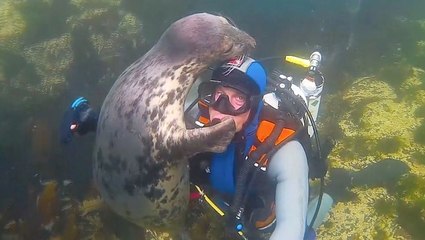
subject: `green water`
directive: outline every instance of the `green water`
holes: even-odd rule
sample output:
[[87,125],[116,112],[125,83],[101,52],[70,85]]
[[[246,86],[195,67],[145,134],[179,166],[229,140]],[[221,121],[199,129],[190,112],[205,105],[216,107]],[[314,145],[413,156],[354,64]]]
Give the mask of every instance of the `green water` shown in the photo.
[[[425,1],[419,0],[398,1],[394,0],[298,0],[241,1],[179,0],[0,0],[0,239],[54,239],[59,236],[68,239],[82,239],[93,234],[96,224],[74,212],[81,202],[97,196],[91,184],[91,153],[94,135],[77,138],[65,147],[58,142],[58,128],[64,111],[76,96],[86,96],[94,106],[100,106],[110,87],[122,71],[151,47],[170,23],[188,14],[204,11],[226,15],[256,39],[257,45],[252,56],[259,58],[273,56],[296,55],[306,57],[313,51],[319,49],[324,57],[322,70],[327,78],[320,118],[321,133],[336,144],[329,157],[331,169],[327,182],[329,189],[338,200],[329,220],[319,230],[318,239],[421,239],[425,233],[425,203],[423,199],[425,182],[425,113],[425,35]],[[56,191],[58,206],[52,210],[59,218],[49,230],[42,229],[47,213],[41,214],[37,199],[49,179],[60,182]],[[374,171],[392,184],[364,180],[356,186],[343,181],[347,175],[370,176]],[[386,171],[378,162],[387,158],[396,159],[409,168],[408,174],[397,171]],[[120,222],[111,231],[125,239],[126,226]],[[105,239],[104,235],[97,232],[96,239]],[[294,70],[296,75],[301,73],[285,65],[284,70]],[[279,66],[273,63],[266,63],[269,68]],[[78,226],[77,230],[70,228],[73,224]],[[93,226],[84,228],[83,224]]]

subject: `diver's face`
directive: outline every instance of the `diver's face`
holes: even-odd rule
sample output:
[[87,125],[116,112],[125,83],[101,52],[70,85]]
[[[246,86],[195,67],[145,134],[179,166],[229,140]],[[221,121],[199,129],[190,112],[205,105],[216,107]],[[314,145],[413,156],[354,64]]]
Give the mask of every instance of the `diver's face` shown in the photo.
[[[233,88],[221,86],[218,86],[212,95],[213,101],[217,101],[220,95],[227,95],[229,102],[235,110],[237,110],[247,104],[248,98],[245,94]],[[209,111],[210,121],[217,119],[221,120],[226,117],[231,117],[235,122],[236,128],[236,132],[239,132],[247,121],[249,117],[251,110],[245,112],[235,116],[222,113],[210,106]]]

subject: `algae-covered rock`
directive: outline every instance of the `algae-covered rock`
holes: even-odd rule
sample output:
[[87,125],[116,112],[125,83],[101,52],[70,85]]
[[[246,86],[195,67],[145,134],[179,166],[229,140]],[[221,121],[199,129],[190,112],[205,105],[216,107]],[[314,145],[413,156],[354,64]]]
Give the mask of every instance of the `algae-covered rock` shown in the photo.
[[[392,196],[392,200],[377,202],[375,205],[375,209],[379,214],[392,217],[390,218],[396,217],[397,223],[403,230],[409,234],[409,235],[401,239],[422,239],[425,233],[425,200],[423,197],[425,193],[425,179],[423,176],[419,176],[415,174],[410,174],[399,181],[399,183],[392,187],[388,193]],[[404,236],[400,232],[399,235]]]
[[413,104],[415,109],[422,106],[425,106],[425,72],[423,69],[417,68],[412,68],[411,71],[410,76],[404,81],[400,87],[400,93],[405,101],[406,101],[410,104]]
[[349,103],[348,107],[351,109],[357,108],[360,104],[364,104],[372,101],[376,101],[382,99],[394,99],[398,96],[394,93],[394,89],[385,82],[384,81],[380,81],[374,77],[364,77],[358,79],[352,83],[351,87],[344,93],[343,99]]
[[386,189],[382,188],[358,188],[351,190],[356,194],[357,198],[355,200],[348,202],[339,202],[331,209],[329,220],[318,229],[318,239],[376,239],[410,239],[408,234],[398,223],[396,213],[389,211],[384,214],[376,212],[377,205],[381,204],[390,204],[396,201],[394,197],[388,194]]
[[[371,163],[387,158],[403,159],[410,166],[414,163],[410,162],[412,151],[420,151],[420,147],[414,140],[414,134],[415,130],[421,123],[421,118],[415,117],[415,111],[421,105],[416,99],[416,91],[411,95],[405,94],[403,98],[398,95],[393,87],[384,81],[380,80],[375,77],[357,79],[348,90],[342,95],[343,102],[346,106],[344,113],[342,113],[338,124],[342,134],[342,138],[337,143],[334,150],[330,156],[332,165],[337,168],[356,169],[360,169]],[[406,90],[417,72],[412,70],[412,75],[402,82]]]
[[[54,1],[43,0],[31,1],[25,0],[13,1],[8,0],[0,2],[0,71],[0,84],[6,87],[13,87],[18,89],[50,95],[60,94],[67,86],[71,76],[86,81],[92,81],[96,83],[101,80],[108,79],[113,79],[121,72],[123,67],[133,60],[135,55],[140,56],[136,49],[140,49],[144,42],[141,33],[141,24],[135,16],[120,9],[121,0],[76,0],[58,3]],[[55,22],[51,24],[46,24],[46,16],[55,17]],[[57,8],[67,7],[62,16],[57,12]],[[96,75],[83,72],[99,72],[104,68],[108,70]],[[34,71],[37,76],[30,76]],[[86,79],[80,75],[87,75]],[[80,68],[84,65],[87,69]],[[85,37],[86,42],[82,41]],[[9,74],[13,70],[13,74]]]
[[71,4],[82,10],[89,9],[97,8],[110,7],[116,7],[120,5],[122,1],[120,0],[70,0]]
[[408,31],[406,31],[406,40],[404,40],[405,44],[404,44],[408,54],[407,56],[410,62],[412,62],[415,66],[423,68],[425,67],[425,29],[425,19],[418,19],[416,20],[411,20],[406,22],[405,26]]
[[[13,165],[13,179],[19,179],[19,183],[8,181],[4,184],[14,184],[1,201],[3,210],[7,207],[2,204],[18,194],[19,190],[33,192],[31,186],[34,176],[49,174],[47,165],[54,166],[56,172],[48,176],[62,177],[65,171],[62,167],[66,161],[63,157],[56,138],[61,115],[66,108],[73,94],[85,94],[89,99],[103,98],[115,78],[134,58],[143,55],[140,46],[144,43],[141,32],[141,24],[135,16],[120,8],[121,1],[115,0],[94,1],[30,0],[1,0],[0,5],[0,151]],[[85,205],[85,216],[73,214],[66,215],[70,210],[68,204],[59,210],[60,224],[56,224],[51,234],[44,233],[57,240],[59,233],[61,239],[117,239],[114,234],[105,230],[104,226],[112,226],[104,223],[97,211],[89,212],[98,205]],[[18,197],[20,203],[12,206],[10,211],[17,212],[16,219],[21,218],[26,222],[33,203],[20,204],[31,200]],[[41,116],[47,118],[42,128],[33,121]],[[24,239],[47,239],[48,237],[31,236]],[[84,84],[90,81],[94,84],[88,88]],[[52,137],[48,142],[43,136]],[[93,100],[93,106],[99,105]],[[26,209],[17,209],[24,205]]]
[[[417,210],[425,206],[421,198],[425,193],[422,186],[425,175],[425,150],[419,136],[424,124],[424,114],[420,114],[424,106],[424,83],[425,73],[422,69],[410,67],[402,74],[403,78],[397,79],[397,84],[392,80],[387,82],[383,75],[361,78],[354,81],[350,87],[343,92],[333,96],[333,101],[340,101],[342,106],[336,108],[337,113],[333,115],[339,129],[335,147],[329,156],[331,167],[339,171],[331,169],[329,179],[332,186],[342,181],[340,172],[345,172],[352,177],[348,179],[349,187],[341,186],[344,190],[335,192],[349,192],[349,197],[338,197],[339,201],[331,211],[329,221],[319,228],[318,239],[412,239],[416,239],[421,228],[416,226],[425,219],[423,212]],[[383,163],[389,158],[408,167],[408,178],[405,171],[400,171],[396,179],[391,179],[391,183],[385,182],[390,172],[386,169],[382,169]],[[382,184],[369,184],[365,179],[371,177]],[[352,176],[359,176],[364,170],[368,168],[368,175],[357,179]],[[413,220],[408,220],[406,213],[412,214]]]
[[416,46],[418,51],[418,52],[417,56],[420,57],[425,57],[425,41],[421,40],[422,41],[418,41]]
[[[122,1],[118,0],[107,1],[103,0],[92,1],[86,0],[73,0],[71,5],[78,9],[77,13],[67,19],[67,24],[77,41],[82,42],[87,46],[76,45],[74,50],[78,55],[78,61],[86,65],[91,65],[99,71],[99,64],[95,62],[101,62],[105,68],[102,72],[103,76],[91,76],[91,78],[99,78],[94,81],[114,80],[121,71],[136,58],[141,56],[143,47],[145,42],[142,33],[142,24],[133,14],[119,9]],[[90,70],[83,69],[82,72]]]
[[22,37],[26,29],[26,24],[18,9],[21,1],[11,0],[5,0],[0,2],[0,48],[19,49],[22,45]]
[[65,87],[66,83],[65,75],[73,61],[73,53],[71,47],[71,38],[69,34],[65,34],[62,36],[34,45],[24,49],[24,55],[29,63],[34,64],[36,71],[41,78],[41,83],[36,87],[40,92],[49,94],[60,93],[60,89]]

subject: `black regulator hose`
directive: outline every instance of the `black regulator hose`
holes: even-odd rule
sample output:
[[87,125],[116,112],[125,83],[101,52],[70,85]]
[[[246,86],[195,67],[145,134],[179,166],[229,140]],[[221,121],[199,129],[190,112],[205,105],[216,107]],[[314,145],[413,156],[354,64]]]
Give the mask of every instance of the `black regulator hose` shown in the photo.
[[284,126],[284,121],[281,120],[276,123],[276,129],[280,129],[280,131],[273,131],[271,135],[267,138],[265,142],[259,146],[256,150],[252,152],[244,163],[239,173],[236,183],[235,189],[236,189],[234,197],[232,202],[231,209],[231,213],[233,213],[229,216],[235,218],[240,219],[244,209],[240,206],[244,206],[243,204],[244,194],[247,194],[245,190],[247,189],[246,186],[247,179],[251,172],[255,169],[254,165],[257,160],[264,154],[270,151],[274,146],[274,144]]

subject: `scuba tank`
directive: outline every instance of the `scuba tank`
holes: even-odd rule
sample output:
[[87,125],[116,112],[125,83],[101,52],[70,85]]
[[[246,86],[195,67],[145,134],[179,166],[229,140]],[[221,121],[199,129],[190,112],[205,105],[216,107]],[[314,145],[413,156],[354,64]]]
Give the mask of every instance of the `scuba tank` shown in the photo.
[[[323,89],[324,79],[323,74],[319,70],[320,65],[321,61],[321,54],[318,52],[313,52],[310,57],[310,65],[306,77],[302,80],[300,84],[300,88],[306,97],[308,109],[312,116],[314,121],[316,121],[320,104],[321,97],[321,93]],[[314,131],[311,124],[309,126],[309,133],[311,137]]]

